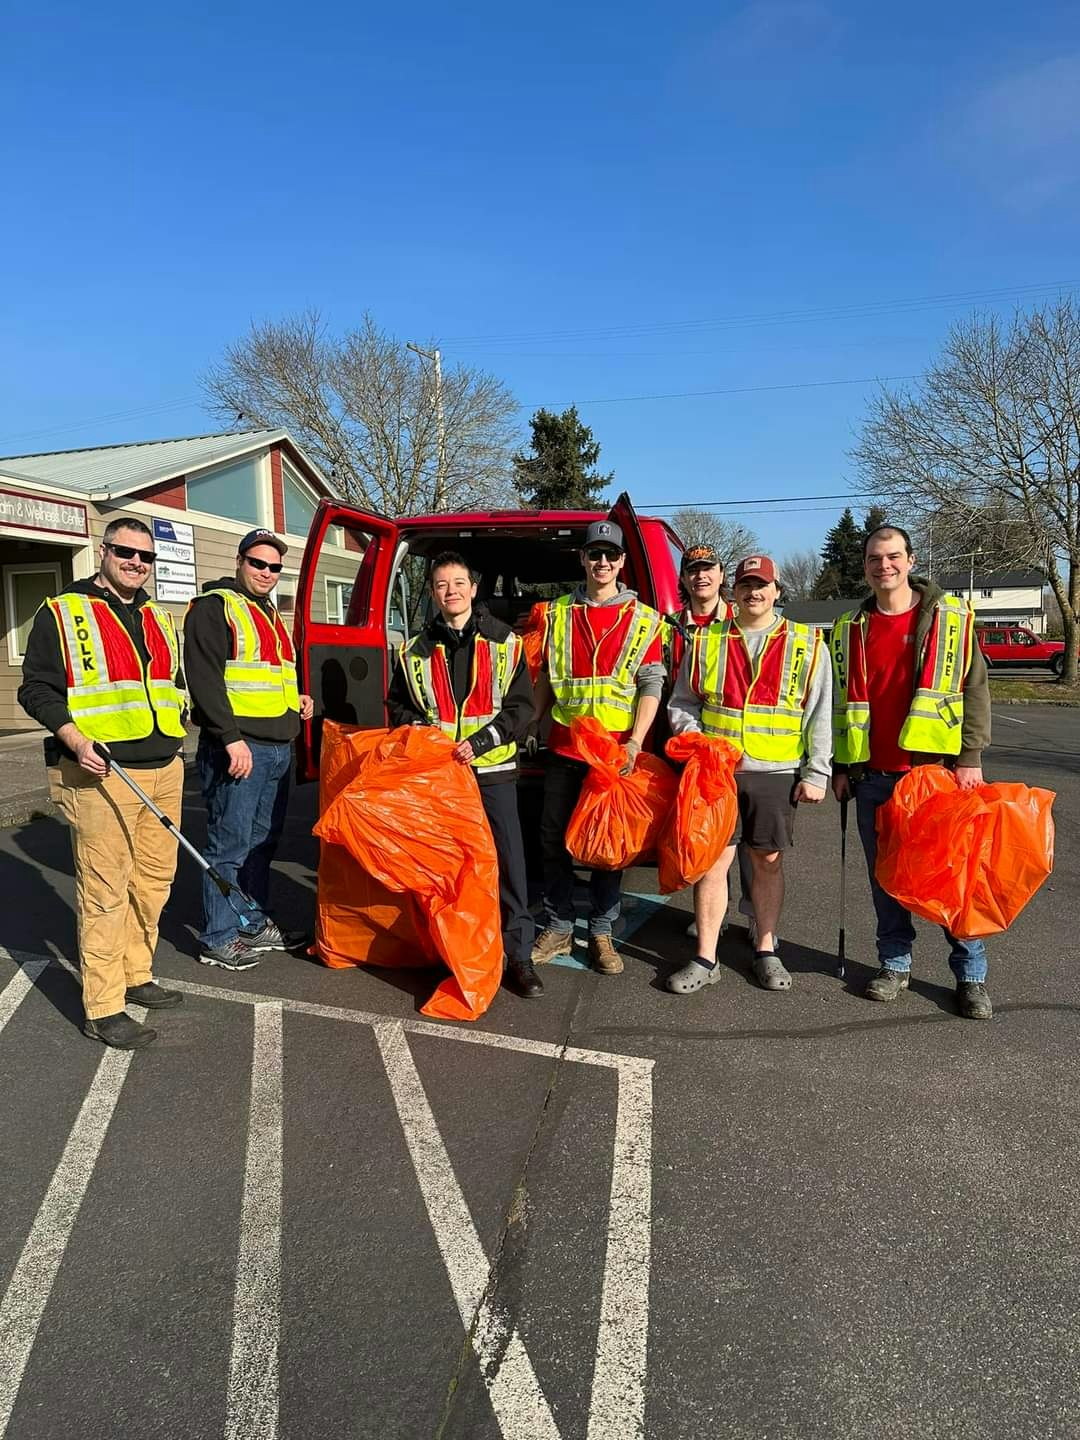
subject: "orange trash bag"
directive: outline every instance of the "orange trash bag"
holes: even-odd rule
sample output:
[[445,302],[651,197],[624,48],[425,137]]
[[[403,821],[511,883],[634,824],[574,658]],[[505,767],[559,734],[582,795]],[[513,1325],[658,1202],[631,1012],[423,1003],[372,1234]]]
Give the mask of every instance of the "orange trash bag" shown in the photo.
[[533,683],[538,679],[542,666],[544,644],[546,635],[548,602],[538,602],[532,606],[521,630],[524,655]]
[[660,893],[669,894],[695,883],[710,870],[730,842],[737,822],[737,796],[734,771],[742,752],[728,741],[696,731],[670,737],[665,748],[670,759],[684,766],[679,779],[676,803],[662,830],[657,852]]
[[618,774],[627,757],[626,747],[610,735],[599,723],[591,718],[571,721],[571,740],[578,757],[590,766],[564,837],[568,851],[576,861],[593,869],[621,870],[652,857],[663,821],[675,802],[679,778],[662,759],[647,753],[640,754],[633,770],[627,777]]
[[886,891],[917,915],[947,927],[952,934],[963,939],[981,938],[1007,929],[1053,869],[1054,825],[1051,810],[1056,792],[1008,782],[995,782],[962,792],[953,773],[942,765],[918,765],[898,782],[889,801],[878,809],[876,878]]
[[[375,881],[354,911],[355,943],[350,944],[350,921],[340,908],[320,921],[320,952],[324,933],[332,934],[335,955],[348,957],[343,963],[395,964],[411,962],[384,958],[374,940],[389,935],[398,951],[406,944],[410,927],[415,935],[414,966],[442,960],[451,972],[421,1009],[426,1016],[473,1021],[486,1011],[501,982],[503,951],[498,896],[498,860],[473,772],[451,758],[455,743],[433,727],[401,727],[391,731],[360,732],[333,737],[347,752],[346,759],[332,758],[330,766],[345,783],[324,807],[314,832],[325,844],[319,870],[336,847],[352,858],[354,887]],[[388,893],[396,899],[400,914],[388,928],[379,909]],[[320,911],[324,899],[320,877]]]

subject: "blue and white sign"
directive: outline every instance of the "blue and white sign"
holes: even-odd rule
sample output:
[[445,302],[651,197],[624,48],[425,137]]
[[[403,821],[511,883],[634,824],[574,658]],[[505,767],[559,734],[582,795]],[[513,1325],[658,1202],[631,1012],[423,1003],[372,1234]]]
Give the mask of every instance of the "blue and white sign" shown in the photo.
[[197,593],[197,581],[195,563],[194,531],[192,525],[153,516],[152,526],[158,562],[155,574],[157,600],[176,603],[191,600]]

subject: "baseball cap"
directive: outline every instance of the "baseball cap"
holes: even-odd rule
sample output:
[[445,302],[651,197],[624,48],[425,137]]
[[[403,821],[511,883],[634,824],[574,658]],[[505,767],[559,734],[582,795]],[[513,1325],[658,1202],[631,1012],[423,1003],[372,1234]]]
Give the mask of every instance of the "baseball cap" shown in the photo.
[[741,560],[736,568],[734,579],[735,584],[744,579],[758,578],[767,582],[778,582],[778,573],[774,562],[770,557],[762,555],[751,555]]
[[257,528],[248,532],[240,541],[238,547],[238,554],[243,555],[250,549],[257,545],[264,544],[270,545],[277,549],[280,555],[284,556],[287,552],[287,545],[270,530],[265,528]]
[[722,559],[714,546],[705,542],[692,545],[684,551],[680,564],[681,571],[685,572],[694,564],[723,565]]
[[621,551],[625,550],[623,535],[621,528],[610,520],[594,521],[588,526],[584,541],[583,548],[587,549],[596,545],[605,544]]

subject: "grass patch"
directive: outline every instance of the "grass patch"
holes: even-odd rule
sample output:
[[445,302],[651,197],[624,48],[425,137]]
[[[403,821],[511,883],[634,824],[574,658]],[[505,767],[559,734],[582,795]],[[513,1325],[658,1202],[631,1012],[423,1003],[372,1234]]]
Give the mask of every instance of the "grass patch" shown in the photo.
[[1055,681],[1034,682],[1030,681],[998,679],[991,675],[990,680],[991,699],[1000,703],[1019,702],[1035,703],[1062,706],[1080,706],[1080,686],[1067,686]]

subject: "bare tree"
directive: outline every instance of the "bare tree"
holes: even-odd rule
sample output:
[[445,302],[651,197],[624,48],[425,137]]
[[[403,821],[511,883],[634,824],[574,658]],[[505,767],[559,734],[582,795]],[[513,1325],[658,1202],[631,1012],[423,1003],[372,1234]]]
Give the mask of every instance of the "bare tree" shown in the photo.
[[724,560],[726,571],[731,572],[738,560],[760,549],[760,543],[755,533],[739,521],[726,518],[704,509],[687,507],[675,511],[671,518],[671,525],[687,546],[696,543],[708,543],[713,545]]
[[1080,308],[1071,298],[1025,314],[1017,311],[1010,323],[977,315],[951,329],[940,360],[927,372],[917,393],[884,391],[872,402],[855,455],[865,493],[891,502],[925,525],[946,515],[959,534],[968,536],[963,551],[980,553],[984,538],[979,527],[991,509],[1019,536],[1011,558],[1041,563],[1061,611],[1066,642],[1064,683],[1077,683],[1077,638],[1080,625]]
[[810,549],[789,553],[779,563],[779,570],[785,598],[790,601],[803,601],[811,598],[821,569],[821,558],[817,551]]
[[203,379],[216,414],[254,426],[287,427],[350,502],[392,516],[515,503],[510,458],[516,436],[516,405],[508,389],[494,376],[460,366],[442,372],[440,396],[436,396],[431,365],[384,332],[367,313],[358,328],[333,337],[316,311],[253,326],[244,338],[228,346],[221,361]]

